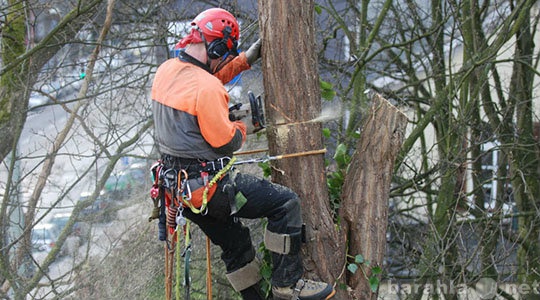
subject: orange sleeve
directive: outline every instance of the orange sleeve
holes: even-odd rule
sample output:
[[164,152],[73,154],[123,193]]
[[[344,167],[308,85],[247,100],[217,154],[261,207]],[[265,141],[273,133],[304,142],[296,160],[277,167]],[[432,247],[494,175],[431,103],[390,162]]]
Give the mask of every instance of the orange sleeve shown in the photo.
[[238,55],[240,56],[235,58],[221,69],[220,71],[214,74],[223,84],[230,82],[235,76],[239,74],[243,71],[250,69],[251,67],[247,62],[247,58],[244,51]]
[[201,133],[206,141],[213,147],[216,148],[221,147],[231,142],[235,135],[237,130],[241,131],[243,136],[243,140],[245,140],[245,124],[243,129],[237,122],[230,122],[229,117],[228,108],[229,98],[228,94],[223,86],[209,85],[203,89],[200,89],[197,105],[197,117]]
[[246,139],[247,133],[247,128],[246,124],[241,121],[235,121],[233,123],[237,129],[241,131],[242,135],[242,142],[244,143]]

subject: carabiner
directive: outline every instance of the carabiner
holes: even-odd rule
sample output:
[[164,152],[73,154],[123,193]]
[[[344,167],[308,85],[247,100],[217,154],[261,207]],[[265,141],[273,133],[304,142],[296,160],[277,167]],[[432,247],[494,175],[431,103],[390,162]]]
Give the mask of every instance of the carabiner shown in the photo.
[[[192,199],[192,195],[190,186],[186,179],[186,181],[184,182],[185,186],[184,193],[182,195],[183,199],[187,201],[190,201]],[[186,192],[187,189],[187,194]]]
[[[191,191],[190,187],[188,183],[188,174],[186,170],[182,168],[179,172],[178,177],[178,187],[177,194],[182,196],[182,200],[190,201],[192,197]],[[186,195],[186,191],[187,189],[187,193]],[[183,180],[182,178],[183,175]]]
[[[186,170],[182,169],[178,171],[177,182],[177,193],[178,195],[182,194],[183,191],[185,187],[185,185],[188,179],[188,174]],[[183,177],[185,178],[182,178]]]

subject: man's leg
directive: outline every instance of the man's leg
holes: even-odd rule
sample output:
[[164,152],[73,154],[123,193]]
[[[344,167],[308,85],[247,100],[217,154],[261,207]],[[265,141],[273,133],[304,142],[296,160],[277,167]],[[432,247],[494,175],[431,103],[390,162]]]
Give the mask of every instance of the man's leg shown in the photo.
[[[211,214],[212,207],[210,207],[207,215],[195,214],[188,209],[184,209],[184,216],[194,222],[210,239],[214,244],[219,246],[222,250],[221,258],[224,261],[227,273],[226,276],[234,289],[242,294],[244,299],[254,299],[252,300],[264,299],[261,295],[260,289],[258,283],[260,279],[259,264],[255,257],[255,250],[252,244],[249,229],[240,222],[235,222],[232,217],[226,219],[218,218],[214,218]],[[220,198],[211,200],[222,200]]]
[[290,189],[247,174],[238,174],[234,181],[238,198],[244,199],[243,204],[238,210],[235,216],[252,219],[266,217],[268,221],[264,239],[266,248],[272,252],[273,267],[272,282],[274,296],[291,299],[295,294],[300,300],[307,299],[329,299],[335,292],[331,286],[325,283],[301,279],[303,268],[300,252],[302,240],[302,221],[300,203],[297,195]]

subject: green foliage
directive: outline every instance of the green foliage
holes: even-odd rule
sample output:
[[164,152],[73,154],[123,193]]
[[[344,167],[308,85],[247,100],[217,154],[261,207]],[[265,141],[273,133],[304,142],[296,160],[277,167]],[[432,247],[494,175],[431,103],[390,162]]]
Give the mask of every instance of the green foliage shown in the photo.
[[260,271],[262,278],[260,282],[260,286],[261,290],[265,296],[265,298],[269,298],[271,291],[272,262],[271,258],[271,254],[269,250],[265,246],[263,241],[259,245],[258,252],[262,254],[261,264]]
[[344,183],[347,167],[351,161],[351,157],[348,153],[347,148],[345,144],[341,144],[337,146],[335,154],[333,158],[337,166],[336,170],[328,174],[327,179],[327,184],[329,192],[330,199],[330,203],[333,210],[335,213],[339,209],[341,200],[342,187]]
[[351,157],[348,153],[346,145],[342,144],[339,144],[336,149],[336,152],[334,156],[334,159],[338,165],[338,169],[342,170],[346,170],[347,166],[349,165],[351,161]]
[[319,16],[322,12],[322,7],[320,5],[316,4],[315,4],[314,9],[315,11]]
[[326,138],[330,138],[331,134],[331,130],[328,128],[323,128],[323,132],[322,132],[324,137]]
[[270,162],[266,161],[268,162],[259,162],[258,165],[262,170],[263,172],[263,176],[267,178],[271,175],[271,169]]
[[[372,292],[377,292],[379,287],[380,283],[379,275],[382,274],[382,269],[378,266],[370,267],[370,262],[364,259],[364,257],[360,254],[353,257],[353,261],[347,265],[347,270],[355,275],[358,270],[361,270],[364,277],[369,282],[370,288]],[[370,271],[369,277],[365,268],[369,268],[371,272]]]
[[324,80],[319,79],[320,86],[321,90],[321,95],[324,100],[332,100],[336,95],[336,93],[334,89],[333,90],[333,86],[331,83],[323,81]]
[[[0,53],[3,66],[11,63],[17,60],[17,58],[24,54],[26,50],[25,40],[26,32],[26,20],[20,12],[24,11],[23,2],[13,1],[9,7],[7,13],[5,23],[3,23],[0,40],[0,45],[1,49]],[[0,124],[4,124],[10,122],[10,118],[13,111],[12,102],[10,98],[15,92],[21,88],[20,81],[24,82],[24,78],[21,78],[21,74],[24,74],[26,63],[22,63],[14,68],[8,70],[0,76],[0,90],[2,91],[0,99]]]

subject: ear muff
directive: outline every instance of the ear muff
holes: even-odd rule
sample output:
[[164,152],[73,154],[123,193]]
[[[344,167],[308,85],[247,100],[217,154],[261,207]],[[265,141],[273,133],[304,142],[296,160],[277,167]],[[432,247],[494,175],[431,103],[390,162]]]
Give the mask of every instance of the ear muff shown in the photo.
[[213,59],[217,59],[225,55],[230,52],[236,52],[237,45],[237,41],[230,37],[232,32],[232,28],[227,25],[223,31],[224,36],[220,39],[216,39],[209,44],[207,48],[207,53],[209,58]]

